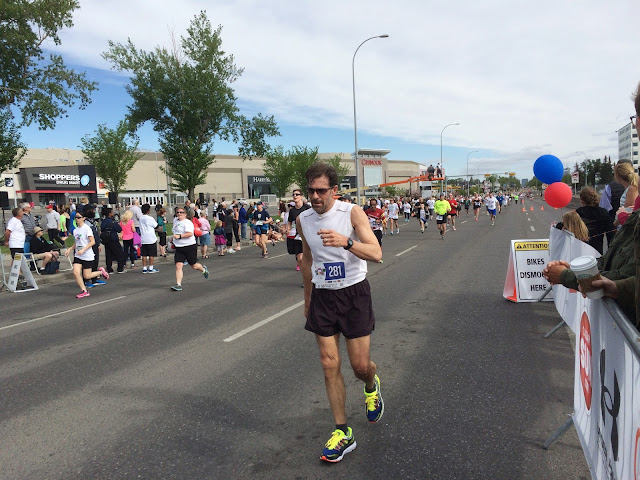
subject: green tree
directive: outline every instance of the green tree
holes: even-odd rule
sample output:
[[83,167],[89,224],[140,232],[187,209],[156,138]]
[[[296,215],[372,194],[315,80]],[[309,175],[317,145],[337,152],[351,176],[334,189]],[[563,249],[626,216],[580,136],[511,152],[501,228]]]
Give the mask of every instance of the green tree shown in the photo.
[[398,189],[395,185],[385,186],[385,190],[388,196],[392,197],[396,197],[398,194]]
[[[293,178],[293,182],[305,192],[307,188],[307,181],[305,175],[308,168],[314,163],[321,161],[318,156],[318,146],[311,148],[304,146],[293,146],[291,150],[287,154],[292,164],[292,169],[294,173]],[[348,167],[342,165],[338,154],[323,162],[330,164],[335,168],[338,174],[338,179],[344,177],[348,172]]]
[[610,157],[605,157],[606,160],[602,163],[599,173],[599,183],[605,185],[613,181],[614,177],[613,170],[613,166]]
[[0,110],[0,173],[10,169],[17,168],[21,160],[26,153],[26,145],[21,142],[20,135],[17,125],[12,121],[10,112]]
[[[87,80],[84,73],[78,73],[66,67],[61,56],[52,53],[45,55],[42,45],[61,45],[59,30],[73,26],[72,14],[80,6],[76,0],[53,1],[49,0],[11,0],[0,3],[0,104],[1,126],[0,135],[3,148],[0,172],[19,164],[21,158],[26,152],[25,146],[20,141],[19,128],[36,123],[40,129],[54,128],[58,117],[67,116],[69,109],[79,102],[81,110],[90,103],[90,93],[96,89],[96,83]],[[7,151],[22,151],[22,155],[15,156],[7,160]]]
[[216,158],[212,154],[215,138],[240,142],[239,155],[246,159],[255,156],[265,156],[270,149],[264,137],[280,135],[273,117],[264,117],[259,114],[250,119],[240,114],[232,85],[244,72],[234,64],[234,57],[222,50],[221,26],[214,30],[204,11],[191,20],[186,35],[174,40],[172,52],[160,46],[151,52],[138,50],[130,39],[123,45],[109,41],[109,50],[102,55],[118,70],[131,72],[131,82],[126,88],[134,102],[129,108],[129,117],[133,125],[140,125],[149,121],[159,136],[159,143],[167,161],[167,172],[173,180],[174,187],[187,193],[189,198],[193,198],[195,187],[205,182],[207,170]]
[[83,153],[95,167],[97,176],[103,179],[109,191],[119,194],[126,183],[129,172],[135,164],[143,155],[136,152],[140,140],[131,130],[128,122],[124,120],[119,122],[115,129],[108,129],[105,124],[99,125],[93,137],[87,135],[81,139]]
[[290,186],[294,180],[294,167],[288,155],[282,146],[278,146],[267,153],[265,163],[263,168],[266,176],[271,182],[276,194],[281,198],[286,195]]
[[336,169],[338,176],[339,181],[348,174],[349,168],[342,164],[340,155],[337,154],[325,161]]
[[53,1],[49,0],[13,0],[2,4],[0,11],[0,35],[3,47],[0,51],[0,108],[14,107],[18,109],[22,118],[22,124],[30,125],[35,121],[41,129],[54,128],[57,117],[66,116],[69,108],[80,101],[80,108],[85,108],[90,101],[90,94],[96,87],[96,83],[87,80],[84,73],[78,73],[66,67],[61,56],[52,53],[45,57],[43,46],[47,41],[60,46],[59,30],[72,27],[73,11],[80,7],[76,0]]

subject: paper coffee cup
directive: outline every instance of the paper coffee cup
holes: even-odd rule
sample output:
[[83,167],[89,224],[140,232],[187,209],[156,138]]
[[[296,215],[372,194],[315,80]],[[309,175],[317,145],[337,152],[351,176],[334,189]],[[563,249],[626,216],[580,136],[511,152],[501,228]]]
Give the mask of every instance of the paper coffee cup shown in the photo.
[[601,279],[601,277],[597,265],[597,260],[592,256],[584,256],[574,259],[570,264],[571,269],[575,274],[578,282],[586,296],[591,299],[597,299],[603,297],[604,292],[602,288],[594,288],[592,285],[592,281]]

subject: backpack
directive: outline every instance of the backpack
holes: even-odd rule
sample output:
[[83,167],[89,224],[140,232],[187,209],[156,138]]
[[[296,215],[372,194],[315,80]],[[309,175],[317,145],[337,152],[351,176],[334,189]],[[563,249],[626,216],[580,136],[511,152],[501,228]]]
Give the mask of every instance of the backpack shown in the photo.
[[100,234],[95,223],[90,221],[88,223],[92,231],[94,238],[95,243],[95,247],[99,247],[101,245]]
[[50,261],[45,267],[43,271],[44,271],[45,274],[54,274],[58,273],[60,265],[60,261]]

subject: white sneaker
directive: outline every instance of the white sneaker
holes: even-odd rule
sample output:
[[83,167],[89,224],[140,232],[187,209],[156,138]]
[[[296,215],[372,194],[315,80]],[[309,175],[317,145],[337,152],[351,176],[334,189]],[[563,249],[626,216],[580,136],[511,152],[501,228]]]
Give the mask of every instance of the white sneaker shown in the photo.
[[232,254],[236,253],[234,249],[230,248],[231,249],[228,249],[226,253]]

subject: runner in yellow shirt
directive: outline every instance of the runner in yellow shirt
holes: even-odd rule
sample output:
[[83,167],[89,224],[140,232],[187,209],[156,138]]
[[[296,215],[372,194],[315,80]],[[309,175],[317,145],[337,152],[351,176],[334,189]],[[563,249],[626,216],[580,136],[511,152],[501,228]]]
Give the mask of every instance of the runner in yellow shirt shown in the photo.
[[436,215],[436,220],[438,228],[440,232],[441,237],[444,241],[444,235],[446,234],[447,218],[448,213],[451,211],[451,206],[449,202],[444,199],[444,194],[441,193],[439,199],[435,203],[434,208]]

